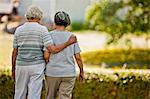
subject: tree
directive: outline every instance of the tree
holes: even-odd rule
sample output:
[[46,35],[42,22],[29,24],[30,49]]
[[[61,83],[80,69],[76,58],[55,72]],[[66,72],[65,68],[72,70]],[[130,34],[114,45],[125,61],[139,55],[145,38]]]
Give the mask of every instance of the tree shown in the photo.
[[150,18],[150,0],[96,0],[88,7],[85,19],[87,24],[89,24],[89,27],[92,29],[100,31],[104,31],[108,33],[109,33],[110,37],[108,44],[112,43],[113,42],[117,42],[117,40],[121,38],[124,34],[129,33],[135,33],[133,34],[140,33],[150,33],[150,22],[149,24]]

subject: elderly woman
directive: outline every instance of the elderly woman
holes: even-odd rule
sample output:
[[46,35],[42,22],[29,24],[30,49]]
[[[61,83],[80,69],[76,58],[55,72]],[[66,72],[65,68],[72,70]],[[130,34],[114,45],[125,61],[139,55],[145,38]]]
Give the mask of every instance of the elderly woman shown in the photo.
[[74,43],[76,43],[76,38],[75,36],[71,36],[68,41],[62,44],[60,44],[56,46],[53,45],[53,42],[50,35],[49,34],[47,28],[39,24],[40,19],[41,21],[42,15],[43,15],[41,10],[37,7],[35,6],[31,6],[27,11],[25,15],[27,22],[25,23],[21,26],[17,28],[15,32],[13,44],[12,63],[12,75],[15,81],[15,94],[14,99],[40,99],[42,86],[43,79],[44,77],[45,61],[43,57],[43,48],[47,48],[48,51],[52,53],[56,53],[62,50],[68,46]]

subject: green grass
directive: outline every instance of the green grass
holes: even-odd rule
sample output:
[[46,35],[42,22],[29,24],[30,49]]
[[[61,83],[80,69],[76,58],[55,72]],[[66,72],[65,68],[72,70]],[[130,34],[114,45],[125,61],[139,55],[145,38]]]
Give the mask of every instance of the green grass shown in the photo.
[[123,68],[121,67],[125,64],[127,64],[127,68],[134,68],[132,69],[140,68],[147,69],[145,68],[149,69],[150,64],[149,60],[150,62],[150,50],[148,49],[132,49],[128,50],[120,49],[116,49],[112,50],[102,50],[87,52],[82,54],[82,57],[85,64],[92,65],[97,65],[102,66],[103,64],[103,67],[110,68],[114,68],[118,67],[119,68]]

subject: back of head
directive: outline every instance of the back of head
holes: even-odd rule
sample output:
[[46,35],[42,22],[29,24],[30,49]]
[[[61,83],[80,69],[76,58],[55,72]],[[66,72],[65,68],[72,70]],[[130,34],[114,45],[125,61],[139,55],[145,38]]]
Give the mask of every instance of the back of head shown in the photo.
[[56,13],[54,19],[55,24],[58,25],[68,27],[66,26],[70,25],[70,19],[68,14],[63,11],[60,11]]
[[25,14],[25,17],[28,19],[37,19],[41,20],[43,16],[43,11],[42,13],[41,9],[36,6],[32,6],[34,5],[30,6],[27,10]]

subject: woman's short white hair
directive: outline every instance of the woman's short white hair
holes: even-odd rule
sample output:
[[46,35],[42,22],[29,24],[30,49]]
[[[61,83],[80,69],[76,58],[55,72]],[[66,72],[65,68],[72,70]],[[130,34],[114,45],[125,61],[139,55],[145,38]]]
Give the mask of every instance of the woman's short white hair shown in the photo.
[[25,14],[25,17],[28,19],[40,19],[41,20],[43,16],[43,13],[41,9],[36,6],[30,6],[27,10]]

